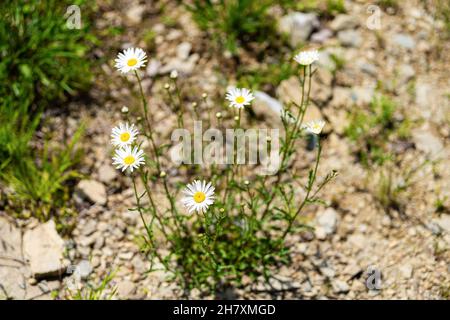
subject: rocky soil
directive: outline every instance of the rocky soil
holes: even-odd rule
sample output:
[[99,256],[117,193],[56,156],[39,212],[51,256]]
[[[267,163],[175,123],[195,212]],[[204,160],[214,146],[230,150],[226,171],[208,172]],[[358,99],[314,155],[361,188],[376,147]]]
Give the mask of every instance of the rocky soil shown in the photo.
[[[292,265],[277,270],[270,284],[248,282],[244,288],[223,293],[222,298],[348,299],[448,299],[450,287],[450,169],[449,146],[450,124],[450,78],[448,74],[450,42],[442,39],[443,25],[427,12],[420,1],[402,1],[396,11],[382,9],[380,30],[371,30],[367,25],[370,14],[362,1],[346,1],[347,13],[328,19],[321,19],[315,14],[292,13],[278,17],[282,31],[287,33],[292,47],[304,42],[322,51],[313,87],[313,104],[306,118],[324,118],[328,123],[319,174],[324,175],[332,169],[339,170],[339,177],[321,194],[330,207],[310,207],[305,213],[305,221],[316,229],[289,237],[292,248]],[[67,114],[50,120],[50,126],[70,136],[82,120],[87,122],[87,136],[84,141],[85,155],[81,168],[86,178],[78,183],[73,194],[78,210],[77,225],[69,237],[58,235],[53,220],[41,225],[35,220],[16,220],[4,214],[0,216],[0,296],[18,299],[63,298],[76,269],[81,270],[81,277],[97,283],[106,275],[116,271],[114,280],[120,299],[160,299],[182,297],[179,288],[167,281],[165,272],[146,273],[148,262],[138,249],[142,227],[137,212],[127,210],[134,206],[134,193],[128,179],[111,166],[110,130],[123,116],[120,111],[125,104],[133,115],[132,98],[136,83],[119,75],[112,62],[117,50],[130,45],[143,47],[151,55],[142,82],[150,102],[160,141],[170,142],[170,134],[177,121],[165,103],[163,87],[171,70],[178,70],[189,103],[200,100],[204,91],[212,99],[223,96],[228,80],[233,81],[233,74],[225,75],[216,68],[231,57],[226,53],[221,56],[206,49],[207,40],[186,11],[170,1],[164,13],[177,23],[167,27],[153,2],[125,1],[115,7],[100,3],[95,27],[101,30],[108,26],[124,26],[126,31],[95,52],[93,56],[102,61],[88,102],[73,102]],[[343,134],[352,108],[366,108],[380,86],[399,104],[399,114],[406,115],[412,124],[409,142],[401,151],[402,159],[395,170],[414,168],[427,159],[439,160],[436,164],[420,168],[402,200],[405,205],[403,212],[385,210],[376,200],[376,180],[356,159],[354,151],[357,146]],[[274,92],[259,91],[254,105],[255,113],[269,126],[278,126],[277,112],[285,101],[299,98],[298,80],[294,77],[281,82]],[[175,182],[183,174],[166,158],[165,169]],[[312,152],[300,150],[299,168],[313,160]],[[142,37],[144,30],[154,32],[154,46],[150,47]],[[443,212],[436,212],[436,199],[446,199]],[[336,64],[333,55],[346,61],[341,69]],[[199,293],[194,291],[190,298],[200,298]]]

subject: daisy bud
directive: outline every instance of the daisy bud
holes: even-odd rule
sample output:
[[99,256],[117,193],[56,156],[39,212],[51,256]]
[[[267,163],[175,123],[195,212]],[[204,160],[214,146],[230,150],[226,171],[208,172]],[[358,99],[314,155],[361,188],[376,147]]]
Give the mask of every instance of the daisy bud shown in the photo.
[[164,84],[164,89],[167,90],[171,89],[170,88],[170,85],[167,83]]
[[129,112],[129,111],[128,107],[124,106],[123,106],[121,110],[121,112],[125,114]]
[[221,213],[225,212],[225,209],[224,208],[220,208],[219,210]]
[[172,79],[176,79],[178,78],[178,74],[177,70],[172,70],[170,74],[170,78]]
[[244,184],[248,186],[250,183],[247,179],[246,181],[245,179]]
[[160,177],[163,178],[166,176],[166,172],[165,171],[161,171],[160,173]]
[[222,116],[221,112],[217,112],[216,114],[216,118],[220,119]]
[[206,99],[208,97],[207,93],[203,93],[202,96],[203,99]]
[[239,119],[239,116],[235,116],[234,119],[235,121],[239,121],[240,117]]
[[198,102],[192,102],[192,107],[195,108],[196,108],[198,104],[196,103]]
[[267,142],[271,142],[271,137],[269,136],[267,136],[266,139]]

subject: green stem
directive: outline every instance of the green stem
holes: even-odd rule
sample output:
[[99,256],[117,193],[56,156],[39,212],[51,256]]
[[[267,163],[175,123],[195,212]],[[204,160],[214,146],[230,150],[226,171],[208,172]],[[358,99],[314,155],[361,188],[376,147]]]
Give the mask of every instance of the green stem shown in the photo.
[[320,139],[318,142],[318,152],[316,160],[315,165],[311,179],[308,181],[307,192],[307,193],[303,201],[298,209],[294,215],[290,220],[288,226],[281,237],[281,240],[284,240],[287,235],[290,231],[294,222],[301,211],[308,202],[309,200],[309,196],[310,194],[316,178],[322,148],[320,144]]

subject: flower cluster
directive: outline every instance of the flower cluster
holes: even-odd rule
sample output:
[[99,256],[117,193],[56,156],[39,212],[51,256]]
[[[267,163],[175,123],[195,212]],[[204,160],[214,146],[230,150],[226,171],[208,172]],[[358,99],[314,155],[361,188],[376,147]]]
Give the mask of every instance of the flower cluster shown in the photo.
[[144,156],[144,152],[136,146],[132,146],[137,137],[138,131],[133,124],[129,125],[128,123],[123,124],[121,123],[116,127],[112,129],[111,139],[111,143],[116,147],[115,154],[113,158],[113,163],[117,169],[124,171],[129,168],[131,172],[145,162]]
[[[113,163],[117,169],[124,171],[128,169],[132,172],[145,162],[144,153],[135,143],[139,133],[134,124],[122,123],[112,129],[111,142],[117,149],[113,158]],[[190,184],[188,184],[183,192],[184,196],[182,202],[189,212],[197,211],[199,213],[204,213],[214,202],[215,197],[214,194],[215,189],[210,182],[195,180]],[[147,55],[141,48],[130,48],[119,54],[115,61],[115,66],[121,73],[127,73],[131,71],[135,71],[144,66],[147,60]],[[243,88],[230,88],[226,94],[225,99],[229,101],[229,106],[237,109],[241,109],[249,105],[255,98],[253,94],[249,89]],[[305,66],[309,65],[318,60],[318,53],[315,49],[314,51],[304,51],[297,54],[294,58],[298,63]],[[307,132],[318,135],[326,123],[322,120],[317,120],[308,123],[302,126]],[[171,77],[176,79],[177,73],[173,70]]]

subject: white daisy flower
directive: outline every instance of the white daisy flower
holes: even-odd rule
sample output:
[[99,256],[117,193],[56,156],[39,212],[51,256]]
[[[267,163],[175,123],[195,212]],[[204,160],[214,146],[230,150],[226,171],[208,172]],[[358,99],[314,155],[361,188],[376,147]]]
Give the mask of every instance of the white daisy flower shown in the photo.
[[120,124],[112,129],[111,139],[111,143],[116,146],[119,147],[123,147],[131,144],[135,141],[137,136],[139,132],[138,131],[133,124],[129,125],[128,123],[123,124],[121,122]]
[[295,61],[304,66],[311,65],[313,62],[318,61],[319,57],[319,54],[317,50],[312,50],[308,51],[303,51],[297,54],[294,58]]
[[249,90],[245,88],[233,88],[229,90],[228,90],[226,95],[226,99],[231,102],[230,103],[230,107],[241,108],[242,108],[247,105],[249,105],[251,101],[255,98],[250,90]]
[[134,169],[137,169],[141,164],[145,162],[144,157],[144,152],[136,147],[132,148],[129,144],[123,148],[117,149],[113,158],[113,165],[116,165],[116,168],[122,170],[122,172],[129,168],[132,173]]
[[144,66],[147,60],[147,56],[143,49],[137,48],[129,48],[118,54],[117,58],[115,60],[116,64],[115,65],[116,68],[123,73],[128,73],[129,71],[133,71],[138,69],[143,66]]
[[215,188],[211,184],[204,181],[194,180],[193,183],[187,185],[185,190],[182,192],[186,195],[182,200],[182,202],[187,209],[188,209],[190,214],[194,210],[198,212],[205,212],[210,205],[214,203],[214,192]]
[[316,134],[316,135],[320,134],[325,124],[325,121],[321,120],[316,120],[309,122],[302,126],[308,133]]

